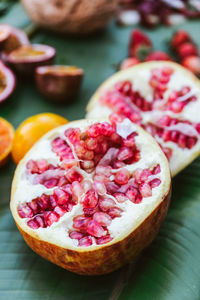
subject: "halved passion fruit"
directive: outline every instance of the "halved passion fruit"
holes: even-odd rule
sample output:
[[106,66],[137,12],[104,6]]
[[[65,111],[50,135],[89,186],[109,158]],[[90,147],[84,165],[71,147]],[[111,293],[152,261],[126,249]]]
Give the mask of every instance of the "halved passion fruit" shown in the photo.
[[150,244],[158,232],[167,212],[170,196],[170,173],[167,159],[153,138],[138,126],[132,123],[127,119],[111,123],[86,120],[76,121],[57,128],[49,132],[36,143],[19,164],[16,170],[12,186],[11,209],[15,221],[27,244],[37,253],[48,260],[68,270],[81,274],[94,275],[108,273],[120,267],[131,260]]
[[14,129],[12,125],[7,121],[4,119],[0,117],[0,166],[3,166],[7,161],[9,157],[11,152],[12,144],[14,136]]
[[38,66],[51,64],[52,63],[56,53],[56,51],[53,47],[45,45],[35,44],[33,45],[25,45],[18,48],[10,53],[7,57],[7,62],[16,69],[19,73],[32,75],[33,73],[34,75],[35,68]]
[[16,84],[16,81],[15,76],[11,70],[0,60],[0,104],[4,102],[13,92],[15,88]]
[[154,137],[160,145],[169,160],[172,174],[174,176],[194,160],[200,154],[200,119],[199,115],[200,109],[200,85],[199,81],[193,74],[176,63],[175,62],[153,62],[143,63],[123,71],[118,72],[105,82],[97,91],[92,98],[87,108],[87,118],[105,117],[116,118],[116,114],[120,116],[129,118],[131,121],[140,125]]
[[52,66],[41,66],[36,69],[36,80],[37,86],[40,92],[47,98],[54,101],[66,103],[73,102],[78,94],[82,82],[83,74],[83,70],[74,66],[69,66],[56,65]]
[[11,32],[10,27],[5,24],[1,24],[0,27],[0,49],[1,51],[4,47],[6,40],[8,39]]

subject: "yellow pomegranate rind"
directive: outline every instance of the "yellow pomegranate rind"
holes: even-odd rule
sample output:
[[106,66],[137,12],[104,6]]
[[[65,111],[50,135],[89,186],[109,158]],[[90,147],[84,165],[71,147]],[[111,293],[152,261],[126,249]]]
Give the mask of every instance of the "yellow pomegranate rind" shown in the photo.
[[[124,232],[121,236],[116,238],[107,244],[92,246],[91,250],[86,247],[73,248],[67,247],[66,248],[62,247],[57,243],[46,241],[40,238],[36,229],[35,233],[33,230],[23,223],[17,212],[17,206],[15,202],[15,193],[20,177],[22,170],[27,162],[31,157],[32,148],[20,162],[16,170],[12,185],[10,208],[16,224],[24,239],[30,248],[42,257],[63,268],[76,273],[84,275],[100,275],[112,272],[132,260],[145,248],[151,243],[158,233],[167,213],[170,201],[171,193],[171,183],[169,167],[167,160],[157,144],[151,136],[142,129],[136,125],[134,125],[138,132],[143,134],[145,138],[151,140],[154,145],[158,150],[159,156],[163,157],[166,172],[165,181],[163,188],[165,192],[163,192],[158,204],[142,222],[137,223],[135,227],[132,231]],[[76,125],[78,128],[83,120],[69,123],[65,129],[70,128],[70,124]],[[42,139],[52,136],[52,130],[40,140],[35,146],[36,147]],[[88,122],[88,124],[93,124],[88,120],[84,120],[84,122]]]
[[12,147],[12,145],[14,137],[14,129],[12,125],[7,121],[4,119],[0,117],[0,166],[3,166],[7,161],[10,155]]
[[15,133],[12,150],[12,157],[15,163],[18,164],[19,162],[33,145],[36,141],[49,131],[57,127],[65,124],[69,121],[61,116],[51,113],[42,113],[30,117],[21,123],[17,129]]

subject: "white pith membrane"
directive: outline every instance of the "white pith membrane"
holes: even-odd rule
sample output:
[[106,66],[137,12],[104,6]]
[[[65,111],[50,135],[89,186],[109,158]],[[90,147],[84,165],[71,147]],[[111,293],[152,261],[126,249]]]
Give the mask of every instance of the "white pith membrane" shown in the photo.
[[[129,180],[133,177],[135,182],[135,172],[140,169],[145,170],[159,170],[154,174],[150,174],[146,179],[147,183],[157,179],[160,181],[158,185],[152,188],[152,195],[147,197],[143,197],[139,203],[135,203],[129,200],[129,199],[120,204],[113,195],[106,190],[106,194],[96,193],[98,199],[113,199],[116,207],[122,210],[120,216],[112,218],[109,226],[100,226],[105,230],[101,237],[91,237],[92,245],[80,246],[78,239],[73,239],[68,235],[72,232],[79,231],[73,227],[73,219],[78,216],[83,215],[83,201],[87,188],[80,196],[70,211],[65,213],[56,221],[45,228],[40,227],[36,229],[33,229],[26,224],[36,216],[30,218],[24,218],[19,216],[19,207],[23,207],[23,205],[30,205],[31,201],[42,195],[52,195],[55,190],[59,187],[47,188],[41,183],[37,183],[38,174],[31,174],[28,170],[27,163],[31,161],[37,161],[43,159],[47,161],[49,165],[59,166],[64,162],[68,162],[64,158],[61,162],[59,155],[52,151],[52,142],[59,138],[63,139],[71,148],[74,157],[78,157],[73,145],[65,135],[65,131],[70,128],[80,128],[83,140],[89,136],[84,134],[92,124],[100,124],[94,120],[84,120],[72,122],[66,125],[56,128],[48,133],[35,144],[18,166],[15,175],[12,188],[11,210],[16,222],[24,231],[45,241],[70,249],[75,249],[78,251],[84,251],[84,249],[93,250],[100,247],[112,244],[123,239],[136,229],[154,210],[164,199],[168,193],[170,188],[170,174],[167,159],[153,138],[136,125],[126,119],[122,122],[116,124],[116,131],[123,141],[127,139],[131,134],[134,135],[135,145],[129,149],[134,149],[132,153],[140,153],[139,160],[135,162],[126,163],[124,167],[129,171],[130,176]],[[95,188],[93,184],[96,167],[93,171],[81,168],[79,163],[83,163],[84,159],[80,160],[75,168],[84,178],[80,182],[81,186],[85,181],[90,181],[91,185],[90,190]],[[109,235],[111,240],[102,244],[97,244],[98,239]],[[108,178],[112,183],[115,175],[121,168],[112,168],[112,175]],[[65,175],[71,168],[61,170]],[[90,237],[91,235],[84,231],[84,235]],[[108,153],[109,149],[102,155],[103,157]],[[106,163],[106,168],[110,164]],[[60,170],[56,170],[59,174]],[[46,174],[49,174],[47,169]],[[119,188],[123,186],[118,185]],[[53,170],[55,176],[55,171]]]
[[[125,115],[122,108],[117,111],[116,105],[111,105],[106,102],[109,98],[107,95],[115,89],[116,84],[123,83],[127,81],[131,83],[132,92],[139,92],[139,94],[147,103],[154,107],[144,111],[136,104],[134,96],[131,104],[128,96],[125,101],[129,102],[132,110],[140,115],[141,120],[134,119],[134,117],[128,117],[134,122],[138,124],[151,133],[161,146],[166,149],[169,159],[172,176],[174,176],[195,159],[200,154],[200,118],[199,114],[200,108],[200,85],[199,80],[191,73],[176,63],[164,62],[153,62],[143,63],[117,73],[110,77],[97,91],[91,99],[87,108],[87,113],[86,118],[91,119],[95,119],[98,117],[107,118],[111,117],[113,112],[121,116]],[[161,73],[164,68],[170,68],[173,74],[169,75],[169,80],[166,84],[166,89],[160,98],[156,95],[156,89],[149,83],[152,76],[152,71],[158,70]],[[166,135],[159,136],[157,132],[153,134],[153,130],[148,125],[156,126],[164,130]],[[185,88],[186,94],[178,94],[175,103],[169,101],[170,95],[175,92],[182,92]],[[177,122],[177,124],[160,126],[162,121],[165,116],[170,117],[170,122]],[[173,131],[174,137],[174,141],[169,138]],[[172,108],[171,104],[178,104],[179,107]],[[162,77],[158,75],[158,80]],[[180,145],[178,141],[180,137]]]

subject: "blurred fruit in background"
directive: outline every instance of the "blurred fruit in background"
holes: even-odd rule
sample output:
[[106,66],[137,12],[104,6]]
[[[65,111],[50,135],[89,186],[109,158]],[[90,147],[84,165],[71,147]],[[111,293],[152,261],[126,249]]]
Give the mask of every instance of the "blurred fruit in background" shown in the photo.
[[0,166],[3,166],[7,161],[11,152],[14,135],[14,129],[12,125],[9,122],[2,118],[0,118]]
[[116,9],[118,4],[118,0],[91,0],[73,0],[69,1],[63,0],[42,0],[22,0],[21,2],[32,20],[40,26],[57,32],[75,34],[89,34],[94,32],[105,27],[108,23],[111,17],[114,13]]
[[12,151],[12,157],[15,163],[18,164],[18,163],[24,156],[32,146],[39,138],[52,129],[59,126],[66,124],[68,121],[64,118],[56,114],[50,113],[42,113],[30,117],[21,123],[17,129],[14,137]]

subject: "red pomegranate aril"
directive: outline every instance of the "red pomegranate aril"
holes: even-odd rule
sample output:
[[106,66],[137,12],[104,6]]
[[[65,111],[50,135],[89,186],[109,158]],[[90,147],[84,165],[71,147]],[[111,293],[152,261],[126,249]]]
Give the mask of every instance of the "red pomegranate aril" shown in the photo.
[[135,175],[135,179],[136,183],[141,183],[146,181],[151,174],[151,171],[147,169],[144,170],[139,168],[139,169],[136,170]]
[[71,168],[71,169],[67,171],[66,176],[66,177],[69,181],[69,182],[73,183],[71,182],[76,181],[81,182],[83,179],[82,175],[77,171],[75,169]]
[[152,173],[155,174],[155,175],[160,173],[161,171],[160,165],[158,165],[154,168]]
[[83,208],[84,215],[87,217],[93,216],[94,214],[95,213],[99,211],[98,206],[97,206],[93,208]]
[[119,188],[119,186],[113,182],[107,182],[106,185],[107,192],[112,194],[118,192]]
[[156,178],[151,181],[149,183],[152,188],[154,188],[160,185],[161,184],[161,180],[157,178]]
[[184,148],[186,147],[186,136],[184,134],[180,134],[178,139],[178,143],[179,147]]
[[115,205],[115,201],[113,199],[109,198],[101,198],[103,199],[99,199],[98,205],[101,210],[106,212],[107,211],[111,208],[113,208]]
[[109,226],[111,224],[112,220],[112,219],[107,213],[101,212],[96,212],[93,216],[93,220],[95,221],[102,226]]
[[51,208],[52,208],[56,207],[57,203],[57,198],[55,196],[51,195],[49,196],[49,200]]
[[74,181],[72,184],[72,189],[73,197],[76,202],[80,199],[84,192],[82,185],[77,181]]
[[58,185],[58,180],[53,178],[51,179],[50,179],[44,182],[44,186],[47,188],[52,188]]
[[23,205],[19,205],[18,209],[18,213],[21,218],[29,218],[33,217],[34,214],[33,213],[32,209],[26,204],[21,204]]
[[79,141],[80,140],[81,130],[78,128],[70,128],[66,130],[64,134],[65,134],[65,135],[69,140],[70,142],[74,144],[75,143]]
[[37,173],[38,173],[38,168],[37,163],[33,160],[29,160],[26,166],[26,167],[32,174]]
[[95,191],[94,190],[90,190],[86,193],[85,194],[81,200],[81,202],[84,208],[92,208],[96,207],[96,206],[98,202],[98,197]]
[[91,237],[87,236],[82,238],[79,240],[79,242],[78,246],[87,247],[92,245],[93,243]]
[[113,239],[110,235],[106,235],[106,236],[101,237],[97,239],[96,240],[97,245],[101,245],[109,242]]
[[117,184],[122,185],[127,183],[130,177],[130,175],[129,171],[125,168],[122,169],[116,173],[115,178],[116,179],[114,179]]
[[66,209],[60,206],[56,206],[54,209],[54,211],[58,216],[62,217],[67,211]]
[[96,124],[90,126],[87,131],[89,137],[95,138],[102,134],[101,128],[100,127],[100,123],[96,123]]
[[151,187],[148,183],[143,183],[139,186],[139,190],[142,197],[148,197],[152,196],[152,192]]
[[196,144],[197,140],[197,138],[193,137],[188,137],[186,142],[186,146],[189,150],[190,149]]
[[37,199],[37,203],[40,210],[41,211],[43,211],[49,208],[50,205],[48,195],[47,197],[44,193],[42,196]]
[[124,147],[120,148],[120,149],[117,156],[118,160],[123,161],[128,159],[132,157],[133,155],[133,153],[131,149],[127,147]]
[[53,194],[57,199],[57,204],[59,205],[63,205],[65,204],[69,201],[69,197],[68,193],[67,193],[63,190],[60,188],[56,188],[53,193]]
[[40,159],[42,160],[38,160],[37,163],[38,168],[39,172],[40,173],[41,173],[45,172],[48,168],[48,164],[46,160],[44,159]]
[[53,212],[48,212],[44,217],[45,219],[45,223],[46,221],[47,226],[51,226],[51,225],[59,220],[59,217],[57,213]]
[[88,222],[90,221],[90,218],[79,215],[80,216],[75,217],[73,220],[73,227],[76,229],[82,230],[86,230]]
[[37,221],[33,219],[32,219],[28,221],[27,224],[30,228],[34,229],[38,229],[40,227]]
[[102,175],[108,177],[110,177],[112,174],[112,167],[108,166],[103,166],[99,165],[98,167],[97,165],[95,172],[97,173],[95,174]]
[[46,227],[44,219],[42,216],[37,216],[34,218],[37,223],[38,223],[39,227],[45,228]]
[[136,200],[138,195],[138,191],[137,188],[131,186],[128,190],[127,189],[126,195],[130,201],[132,201],[134,204]]
[[104,183],[100,181],[94,180],[93,186],[95,191],[96,191],[96,193],[100,195],[104,195],[106,192],[106,187]]
[[84,234],[80,232],[76,231],[71,231],[73,232],[70,232],[69,236],[71,239],[75,239],[79,240],[84,237]]
[[105,230],[103,228],[100,224],[93,220],[89,221],[89,222],[87,226],[87,232],[91,235],[95,237],[101,237],[105,234]]
[[34,215],[37,214],[38,210],[37,200],[35,199],[36,200],[32,200],[32,201],[27,203],[27,204],[31,209],[33,211]]
[[95,138],[88,138],[85,142],[85,144],[88,150],[95,150],[97,146],[97,142]]
[[127,197],[122,193],[115,193],[113,196],[116,198],[117,202],[122,203],[130,199]]
[[123,162],[121,161],[114,161],[113,164],[113,168],[115,169],[122,168],[127,165]]
[[114,208],[110,208],[108,212],[108,213],[112,219],[117,218],[115,217],[120,217],[123,211],[119,208],[117,207],[112,207]]

